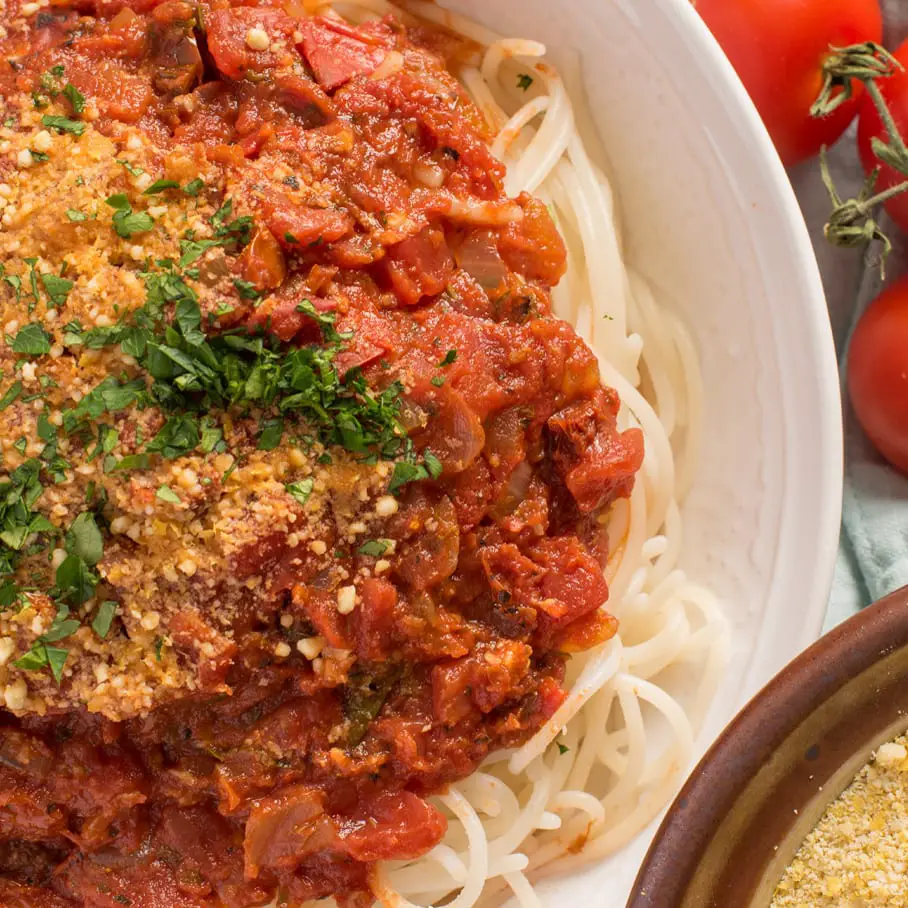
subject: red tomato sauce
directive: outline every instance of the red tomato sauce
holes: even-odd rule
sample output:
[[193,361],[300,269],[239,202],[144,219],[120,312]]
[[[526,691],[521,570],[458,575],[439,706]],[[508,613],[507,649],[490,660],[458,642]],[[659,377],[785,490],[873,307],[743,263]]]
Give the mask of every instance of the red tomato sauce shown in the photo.
[[[443,837],[447,821],[425,798],[472,772],[491,751],[527,741],[562,704],[565,655],[611,638],[618,623],[603,610],[609,593],[601,571],[607,554],[602,518],[616,499],[629,494],[644,451],[641,433],[617,431],[618,395],[601,385],[596,360],[570,326],[552,317],[549,292],[565,271],[565,248],[544,205],[527,195],[508,200],[482,119],[440,57],[466,52],[456,39],[389,19],[357,27],[280,6],[149,0],[57,0],[0,41],[0,97],[32,92],[41,74],[56,66],[99,110],[93,126],[116,140],[138,128],[165,150],[184,145],[220,167],[238,208],[255,217],[255,236],[236,261],[237,274],[264,296],[231,319],[295,343],[312,343],[314,323],[296,307],[302,294],[337,316],[336,329],[350,335],[338,368],[360,368],[373,388],[403,381],[405,419],[418,450],[431,449],[444,468],[439,478],[406,485],[382,535],[395,542],[390,571],[357,579],[358,609],[345,616],[318,574],[282,570],[280,540],[263,540],[242,569],[273,574],[271,621],[284,609],[350,659],[339,677],[318,675],[295,658],[280,663],[264,658],[260,625],[238,626],[216,674],[222,693],[195,692],[138,718],[115,722],[81,711],[17,718],[0,710],[0,905],[111,908],[285,905],[333,894],[345,908],[371,905],[370,874],[375,861],[421,856]],[[18,0],[9,0],[5,20],[16,19]]]

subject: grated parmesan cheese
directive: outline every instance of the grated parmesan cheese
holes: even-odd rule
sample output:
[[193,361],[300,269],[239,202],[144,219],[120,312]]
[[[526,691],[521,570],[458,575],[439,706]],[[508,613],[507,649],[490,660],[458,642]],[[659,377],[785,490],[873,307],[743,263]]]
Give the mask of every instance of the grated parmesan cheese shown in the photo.
[[[109,527],[95,596],[78,609],[79,628],[61,643],[69,651],[59,685],[49,671],[28,672],[15,664],[52,623],[57,607],[47,595],[29,592],[18,610],[0,612],[0,704],[15,712],[39,714],[82,707],[117,721],[142,714],[162,703],[200,690],[203,667],[232,645],[232,625],[238,611],[273,601],[273,571],[263,568],[237,572],[263,540],[281,536],[287,541],[286,567],[293,571],[314,554],[338,595],[338,610],[345,614],[356,608],[356,593],[344,564],[332,556],[335,541],[370,532],[375,521],[396,511],[398,502],[387,495],[388,464],[367,465],[341,450],[324,462],[325,448],[291,438],[270,452],[256,447],[263,412],[254,410],[245,418],[223,420],[224,450],[155,459],[146,469],[119,472],[104,469],[105,455],[92,458],[64,432],[59,433],[59,453],[69,466],[60,482],[46,484],[35,508],[63,532],[85,508],[90,487],[104,502],[101,515]],[[151,140],[134,133],[113,140],[94,129],[86,115],[84,133],[52,135],[29,110],[31,98],[24,96],[21,123],[0,156],[0,263],[8,280],[0,281],[0,323],[9,337],[36,321],[48,335],[49,353],[24,359],[0,343],[0,396],[17,380],[39,397],[29,402],[26,392],[0,411],[0,459],[8,472],[41,452],[38,419],[60,428],[64,414],[109,376],[132,380],[143,375],[135,360],[115,344],[98,349],[71,346],[64,341],[68,323],[106,329],[146,304],[146,263],[181,258],[181,240],[191,228],[197,238],[212,236],[211,219],[231,190],[221,171],[199,154],[155,148]],[[133,455],[160,429],[166,416],[155,407],[103,415],[117,434],[104,454],[116,460]],[[211,316],[224,299],[223,252],[214,248],[212,270],[187,279],[199,297],[203,317]],[[62,547],[22,561],[17,580],[46,590],[67,552]],[[155,228],[126,238],[112,228],[113,209],[104,200],[124,194],[135,212],[149,212]],[[213,640],[184,640],[178,653],[170,628],[188,612],[206,616]],[[198,177],[207,189],[201,194],[140,195],[154,180],[167,179],[183,185]],[[71,286],[53,308],[42,288],[36,301],[29,292],[32,281],[63,274]],[[107,599],[119,603],[115,625],[102,640],[90,627],[99,604]],[[275,658],[316,658],[322,647],[312,637],[302,648],[274,640]],[[312,481],[305,508],[288,493],[287,484]],[[253,43],[269,42],[263,29],[251,29]]]
[[853,782],[829,808],[804,842],[776,888],[770,908],[903,908],[908,905],[908,745],[908,735],[881,746],[870,763],[862,769]]

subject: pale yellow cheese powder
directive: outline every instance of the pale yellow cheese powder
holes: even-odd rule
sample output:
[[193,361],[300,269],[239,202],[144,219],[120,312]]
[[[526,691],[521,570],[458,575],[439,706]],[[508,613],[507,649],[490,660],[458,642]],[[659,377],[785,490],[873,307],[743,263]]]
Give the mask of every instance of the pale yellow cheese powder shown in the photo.
[[778,885],[770,908],[822,908],[829,905],[838,908],[867,908],[908,906],[908,735],[880,747],[871,762],[862,769],[853,782],[829,808],[806,839]]

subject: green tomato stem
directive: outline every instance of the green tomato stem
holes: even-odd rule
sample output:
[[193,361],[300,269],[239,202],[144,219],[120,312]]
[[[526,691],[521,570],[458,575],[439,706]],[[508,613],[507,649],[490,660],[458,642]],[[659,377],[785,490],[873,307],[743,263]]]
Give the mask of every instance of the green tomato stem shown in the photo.
[[[819,96],[810,111],[813,117],[828,116],[853,96],[853,80],[864,84],[886,130],[888,144],[879,139],[873,141],[873,151],[879,161],[908,177],[908,149],[876,80],[904,71],[903,65],[886,50],[873,42],[842,48],[830,47],[831,53],[823,65],[824,83]],[[892,244],[874,216],[874,208],[908,190],[908,179],[876,194],[874,190],[881,169],[877,166],[856,198],[842,200],[829,171],[825,145],[821,152],[821,175],[834,207],[824,230],[825,238],[834,245],[849,248],[866,247],[878,241],[882,247],[880,262],[881,273],[885,276],[885,261],[892,249]]]
[[853,97],[853,80],[868,84],[878,78],[891,76],[898,70],[903,69],[902,64],[884,48],[872,41],[862,44],[845,47],[830,46],[830,53],[823,65],[824,83],[820,93],[810,110],[811,116],[817,118],[829,115]]

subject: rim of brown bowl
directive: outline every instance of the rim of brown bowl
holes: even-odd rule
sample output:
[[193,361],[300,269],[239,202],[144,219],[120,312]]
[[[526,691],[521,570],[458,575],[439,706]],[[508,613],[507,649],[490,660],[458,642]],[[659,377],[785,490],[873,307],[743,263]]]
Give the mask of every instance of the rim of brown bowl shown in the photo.
[[773,887],[806,834],[877,746],[908,728],[908,590],[906,586],[847,620],[804,651],[761,690],[730,723],[696,767],[668,811],[646,855],[626,908],[767,908]]

